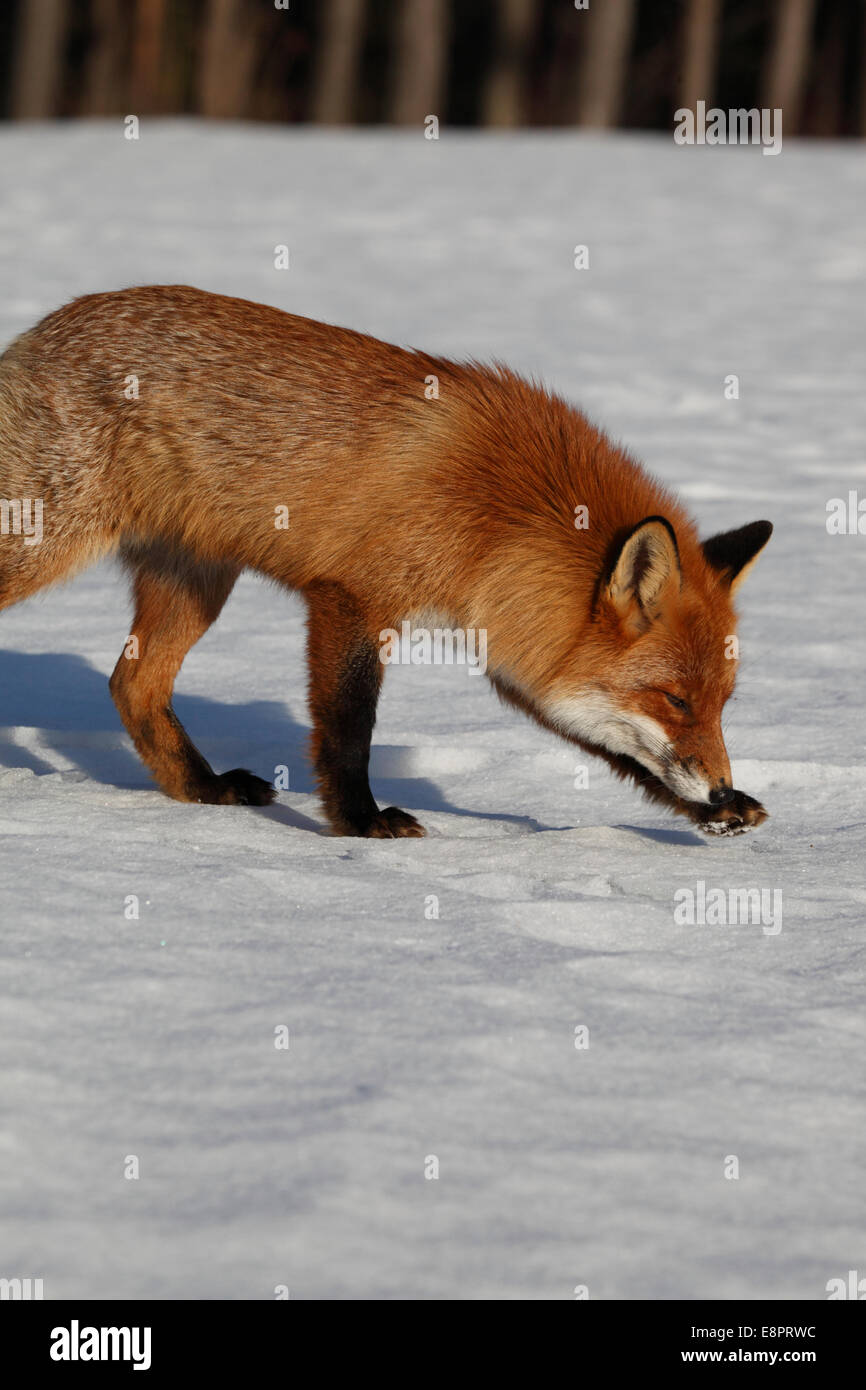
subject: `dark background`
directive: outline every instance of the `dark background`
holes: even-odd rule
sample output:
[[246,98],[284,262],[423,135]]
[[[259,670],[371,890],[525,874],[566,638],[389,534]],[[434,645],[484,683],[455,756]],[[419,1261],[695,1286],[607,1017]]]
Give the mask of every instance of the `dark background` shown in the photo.
[[123,115],[186,114],[283,122],[415,124],[429,114],[456,125],[672,128],[674,110],[703,98],[709,106],[782,108],[785,135],[866,136],[866,3],[862,0],[590,0],[589,10],[575,10],[574,0],[288,0],[288,9],[277,9],[274,0],[7,0],[0,13],[0,117],[14,119]]

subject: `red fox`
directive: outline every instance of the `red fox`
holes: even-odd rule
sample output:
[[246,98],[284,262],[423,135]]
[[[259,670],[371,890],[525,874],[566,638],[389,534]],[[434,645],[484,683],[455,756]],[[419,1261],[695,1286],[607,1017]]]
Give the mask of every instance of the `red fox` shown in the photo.
[[[132,574],[138,656],[121,655],[110,681],[112,696],[138,752],[168,796],[191,802],[263,805],[276,795],[271,785],[243,768],[217,774],[198,751],[171,709],[173,685],[185,655],[216,619],[242,569],[249,568],[304,594],[308,609],[308,653],[313,762],[328,823],[339,834],[385,838],[425,834],[413,815],[375,802],[367,779],[370,744],[383,672],[381,634],[425,613],[443,615],[453,628],[486,632],[488,677],[501,697],[637,783],[644,793],[712,833],[738,833],[759,824],[768,814],[756,800],[733,788],[720,719],[735,682],[733,594],[773,529],[762,520],[702,542],[679,502],[573,407],[504,367],[456,363],[249,302],[179,286],[151,286],[82,297],[46,317],[12,344],[0,360],[0,609],[116,551]],[[41,534],[21,523],[38,503]]]

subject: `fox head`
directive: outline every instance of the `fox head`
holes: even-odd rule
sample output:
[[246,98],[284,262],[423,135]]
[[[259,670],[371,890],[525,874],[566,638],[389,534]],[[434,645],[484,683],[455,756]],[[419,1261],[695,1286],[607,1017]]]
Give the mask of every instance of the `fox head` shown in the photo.
[[649,516],[616,541],[599,577],[589,624],[581,636],[579,658],[570,670],[559,669],[539,704],[545,723],[582,744],[633,760],[656,776],[672,793],[686,801],[723,806],[733,795],[730,766],[721,728],[722,711],[733,690],[737,668],[733,595],[772,532],[771,522],[758,521],[698,544],[692,536],[685,537],[682,553],[673,525],[662,516]]

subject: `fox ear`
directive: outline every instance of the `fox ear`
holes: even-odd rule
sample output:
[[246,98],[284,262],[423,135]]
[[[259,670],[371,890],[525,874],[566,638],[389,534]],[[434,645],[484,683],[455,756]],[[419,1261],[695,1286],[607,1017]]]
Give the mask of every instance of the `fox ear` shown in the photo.
[[680,561],[676,537],[672,526],[663,517],[650,517],[641,522],[626,536],[612,562],[605,590],[606,596],[624,623],[637,635],[659,617],[665,603],[679,593],[681,585]]
[[772,523],[764,520],[751,523],[735,530],[720,534],[703,542],[703,553],[709,564],[733,590],[737,588],[753,565],[758,555],[767,543],[773,531]]

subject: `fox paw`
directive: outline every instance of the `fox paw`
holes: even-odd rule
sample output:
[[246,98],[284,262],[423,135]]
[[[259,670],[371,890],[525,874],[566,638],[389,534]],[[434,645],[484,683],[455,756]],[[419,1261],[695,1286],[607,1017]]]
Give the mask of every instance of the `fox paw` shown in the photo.
[[709,808],[701,807],[701,813],[696,819],[698,827],[706,833],[713,835],[732,835],[745,833],[761,824],[769,815],[760,802],[740,791],[735,791],[731,801],[717,808]]
[[395,807],[389,807],[379,812],[368,826],[358,833],[367,838],[394,838],[411,837],[416,838],[425,836],[426,832],[422,825],[411,815]]
[[196,800],[207,804],[263,806],[272,803],[276,796],[276,791],[272,785],[245,769],[238,768],[214,777],[211,781],[199,788]]

